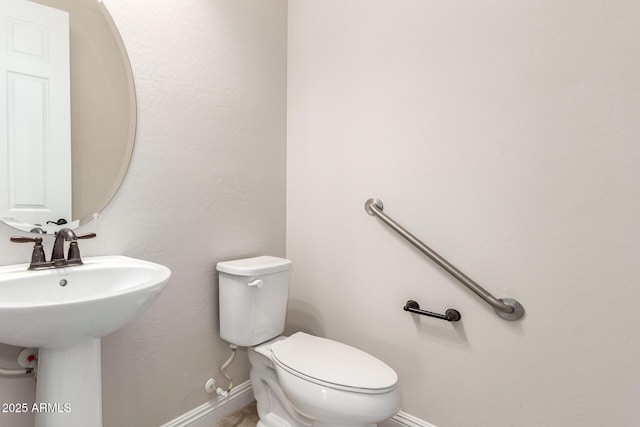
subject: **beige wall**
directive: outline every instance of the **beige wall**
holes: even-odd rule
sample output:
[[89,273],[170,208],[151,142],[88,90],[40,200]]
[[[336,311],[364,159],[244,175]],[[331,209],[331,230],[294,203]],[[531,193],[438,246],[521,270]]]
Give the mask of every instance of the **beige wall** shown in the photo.
[[[294,262],[289,329],[302,328],[359,346],[386,361],[399,372],[405,411],[441,427],[500,427],[637,426],[640,415],[637,401],[640,381],[638,324],[640,229],[640,166],[640,48],[640,7],[637,2],[602,0],[576,1],[464,1],[300,0],[289,2],[288,101],[287,256]],[[485,304],[373,217],[367,216],[362,205],[371,196],[384,200],[386,212],[496,295],[517,297],[527,309],[526,318],[514,324],[501,320]],[[456,307],[463,315],[458,325],[405,313],[401,307],[411,297],[433,312]]]
[[[98,238],[81,242],[82,255],[122,254],[165,264],[173,270],[172,279],[160,298],[139,320],[103,340],[104,427],[137,426],[155,427],[196,407],[212,397],[204,392],[204,382],[212,376],[223,382],[217,368],[229,355],[228,346],[217,335],[217,285],[215,265],[218,261],[266,253],[283,256],[285,252],[285,179],[286,1],[219,0],[134,2],[123,0],[105,0],[121,33],[132,63],[138,97],[139,121],[132,163],[122,188],[98,221],[80,228],[79,232],[97,232]],[[0,402],[31,402],[34,397],[33,379],[0,378]],[[3,265],[28,261],[31,247],[11,244],[8,237],[20,233],[0,224],[0,255]],[[241,352],[230,372],[237,384],[249,379],[246,352]],[[0,426],[25,427],[33,425],[32,417],[0,414]],[[0,344],[0,366],[11,367],[18,349]],[[47,256],[53,243],[50,237],[45,237]]]

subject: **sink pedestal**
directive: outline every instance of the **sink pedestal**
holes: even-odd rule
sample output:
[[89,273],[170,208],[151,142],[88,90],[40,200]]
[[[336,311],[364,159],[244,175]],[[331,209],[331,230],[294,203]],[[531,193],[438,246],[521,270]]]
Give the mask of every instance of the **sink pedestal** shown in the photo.
[[35,423],[35,427],[102,427],[101,353],[100,348],[100,339],[88,339],[76,344],[65,347],[39,348],[36,390]]

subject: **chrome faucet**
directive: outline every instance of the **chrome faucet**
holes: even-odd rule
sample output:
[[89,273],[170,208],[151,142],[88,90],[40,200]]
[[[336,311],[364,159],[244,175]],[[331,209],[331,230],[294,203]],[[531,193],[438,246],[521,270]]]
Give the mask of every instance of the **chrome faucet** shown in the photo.
[[[30,238],[26,237],[11,237],[10,241],[20,243],[33,242],[35,243],[29,268],[31,270],[53,268],[58,268],[83,264],[81,258],[77,240],[97,237],[95,233],[91,233],[81,236],[77,236],[74,231],[68,228],[57,230],[50,262],[46,262],[41,237]],[[64,245],[66,241],[70,242],[68,254],[66,260],[64,254]]]

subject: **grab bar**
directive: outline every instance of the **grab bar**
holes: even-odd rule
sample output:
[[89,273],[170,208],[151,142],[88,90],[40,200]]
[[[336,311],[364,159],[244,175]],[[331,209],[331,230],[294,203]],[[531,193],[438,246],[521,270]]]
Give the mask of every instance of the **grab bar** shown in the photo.
[[497,315],[503,319],[512,321],[520,319],[524,314],[524,308],[517,300],[510,298],[504,298],[498,299],[471,279],[441,256],[418,239],[383,212],[383,205],[381,200],[375,198],[371,198],[365,202],[365,210],[369,215],[376,216],[386,224],[435,262],[446,271],[490,305],[492,306]]
[[460,320],[461,316],[460,312],[454,309],[447,309],[445,314],[441,314],[423,310],[420,307],[419,303],[413,300],[408,300],[403,309],[409,312],[427,316],[436,318],[446,320],[450,322],[456,322]]

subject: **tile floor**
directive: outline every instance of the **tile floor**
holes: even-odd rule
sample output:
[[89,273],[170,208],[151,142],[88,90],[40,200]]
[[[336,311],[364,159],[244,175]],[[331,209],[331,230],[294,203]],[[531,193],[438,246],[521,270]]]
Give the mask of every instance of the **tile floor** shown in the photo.
[[250,404],[226,417],[213,427],[255,427],[259,420],[256,407],[256,403],[255,401]]

